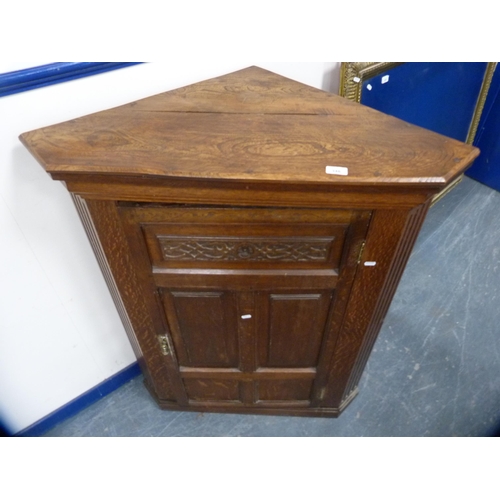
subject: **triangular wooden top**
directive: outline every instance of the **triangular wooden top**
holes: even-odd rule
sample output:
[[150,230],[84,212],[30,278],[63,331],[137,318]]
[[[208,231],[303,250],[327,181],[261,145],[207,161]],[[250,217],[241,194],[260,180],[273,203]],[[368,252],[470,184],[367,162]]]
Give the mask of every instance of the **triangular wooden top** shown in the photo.
[[[210,179],[260,182],[383,185],[422,185],[443,186],[463,171],[479,153],[476,148],[412,125],[346,99],[305,85],[256,67],[251,67],[243,70],[56,125],[23,134],[20,139],[48,172],[62,178],[66,174],[103,174],[137,176],[153,175],[165,178]],[[347,167],[348,176],[326,174],[326,166]]]

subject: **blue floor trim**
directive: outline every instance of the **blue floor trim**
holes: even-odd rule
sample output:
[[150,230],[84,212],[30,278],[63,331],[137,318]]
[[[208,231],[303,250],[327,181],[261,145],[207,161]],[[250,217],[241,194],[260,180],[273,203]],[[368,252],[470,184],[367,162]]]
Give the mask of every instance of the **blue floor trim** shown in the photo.
[[0,74],[0,97],[71,80],[89,76],[122,68],[134,65],[141,64],[140,62],[58,62],[11,72]]
[[58,424],[67,419],[75,415],[97,401],[103,398],[129,381],[141,374],[138,363],[134,363],[68,403],[15,435],[17,437],[39,437]]

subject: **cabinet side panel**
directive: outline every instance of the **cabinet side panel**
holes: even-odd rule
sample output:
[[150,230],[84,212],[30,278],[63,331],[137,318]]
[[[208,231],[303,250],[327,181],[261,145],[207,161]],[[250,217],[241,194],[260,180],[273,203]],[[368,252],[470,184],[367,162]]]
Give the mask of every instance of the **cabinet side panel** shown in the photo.
[[411,211],[407,219],[404,231],[400,239],[398,247],[395,252],[395,256],[378,300],[373,316],[369,325],[362,345],[350,377],[344,394],[344,398],[356,389],[378,334],[380,330],[408,261],[430,205],[430,203],[416,207]]
[[89,240],[112,297],[134,352],[141,366],[143,365],[143,355],[127,312],[111,270],[89,211],[85,199],[77,195],[70,193]]
[[[379,210],[374,212],[367,237],[362,260],[354,282],[351,297],[335,348],[325,402],[326,406],[341,407],[343,403],[355,389],[377,336],[410,254],[429,205],[428,203],[409,211],[387,210]],[[375,263],[375,265],[364,266],[365,262]]]
[[330,316],[328,321],[329,325],[321,351],[316,379],[314,385],[312,401],[314,406],[327,406],[325,399],[327,387],[331,383],[336,384],[335,380],[332,381],[330,376],[332,359],[337,343],[346,309],[348,305],[354,280],[359,267],[358,262],[368,230],[372,212],[364,211],[362,212],[354,212],[347,236],[342,258],[339,279],[336,289]]
[[171,400],[175,399],[174,393],[171,387],[165,365],[162,361],[155,330],[137,278],[128,248],[128,244],[121,226],[115,203],[111,201],[86,200],[85,204],[92,219],[93,234],[100,243],[99,247],[103,250],[107,264],[107,269],[111,271],[114,283],[122,304],[127,312],[128,325],[133,327],[128,333],[135,332],[131,339],[133,347],[139,341],[145,355],[140,358],[141,367],[150,386],[165,399]]

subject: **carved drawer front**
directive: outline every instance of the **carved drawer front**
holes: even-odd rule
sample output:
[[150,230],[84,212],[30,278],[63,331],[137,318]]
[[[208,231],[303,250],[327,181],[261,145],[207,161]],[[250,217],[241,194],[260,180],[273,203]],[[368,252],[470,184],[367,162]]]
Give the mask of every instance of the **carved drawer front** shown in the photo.
[[333,210],[240,209],[185,209],[181,211],[175,208],[157,207],[147,209],[142,207],[133,209],[135,221],[141,228],[153,270],[172,269],[323,269],[337,270],[339,266],[345,236],[351,217],[351,211]]
[[309,224],[295,224],[285,227],[269,224],[256,224],[251,223],[243,225],[227,225],[222,228],[217,225],[193,225],[186,227],[176,225],[144,226],[148,248],[153,266],[163,268],[195,267],[200,268],[272,268],[338,268],[344,235],[345,227],[332,227]]
[[[161,230],[157,236],[162,258],[165,262],[214,262],[226,264],[230,262],[239,263],[271,262],[288,263],[308,262],[315,263],[327,263],[335,240],[334,236],[317,237],[307,236],[298,237],[294,236],[287,237],[257,236],[252,237],[244,236],[236,237],[218,236],[194,236],[162,235]],[[252,232],[253,227],[245,227],[243,233]],[[218,229],[214,228],[214,232]]]

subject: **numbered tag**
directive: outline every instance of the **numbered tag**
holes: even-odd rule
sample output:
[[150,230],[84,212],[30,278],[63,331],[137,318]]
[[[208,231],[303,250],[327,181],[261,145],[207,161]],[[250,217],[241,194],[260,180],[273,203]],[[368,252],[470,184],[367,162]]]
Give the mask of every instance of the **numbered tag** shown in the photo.
[[326,166],[326,170],[325,170],[327,174],[336,175],[347,176],[348,174],[348,169],[347,167],[335,166]]

